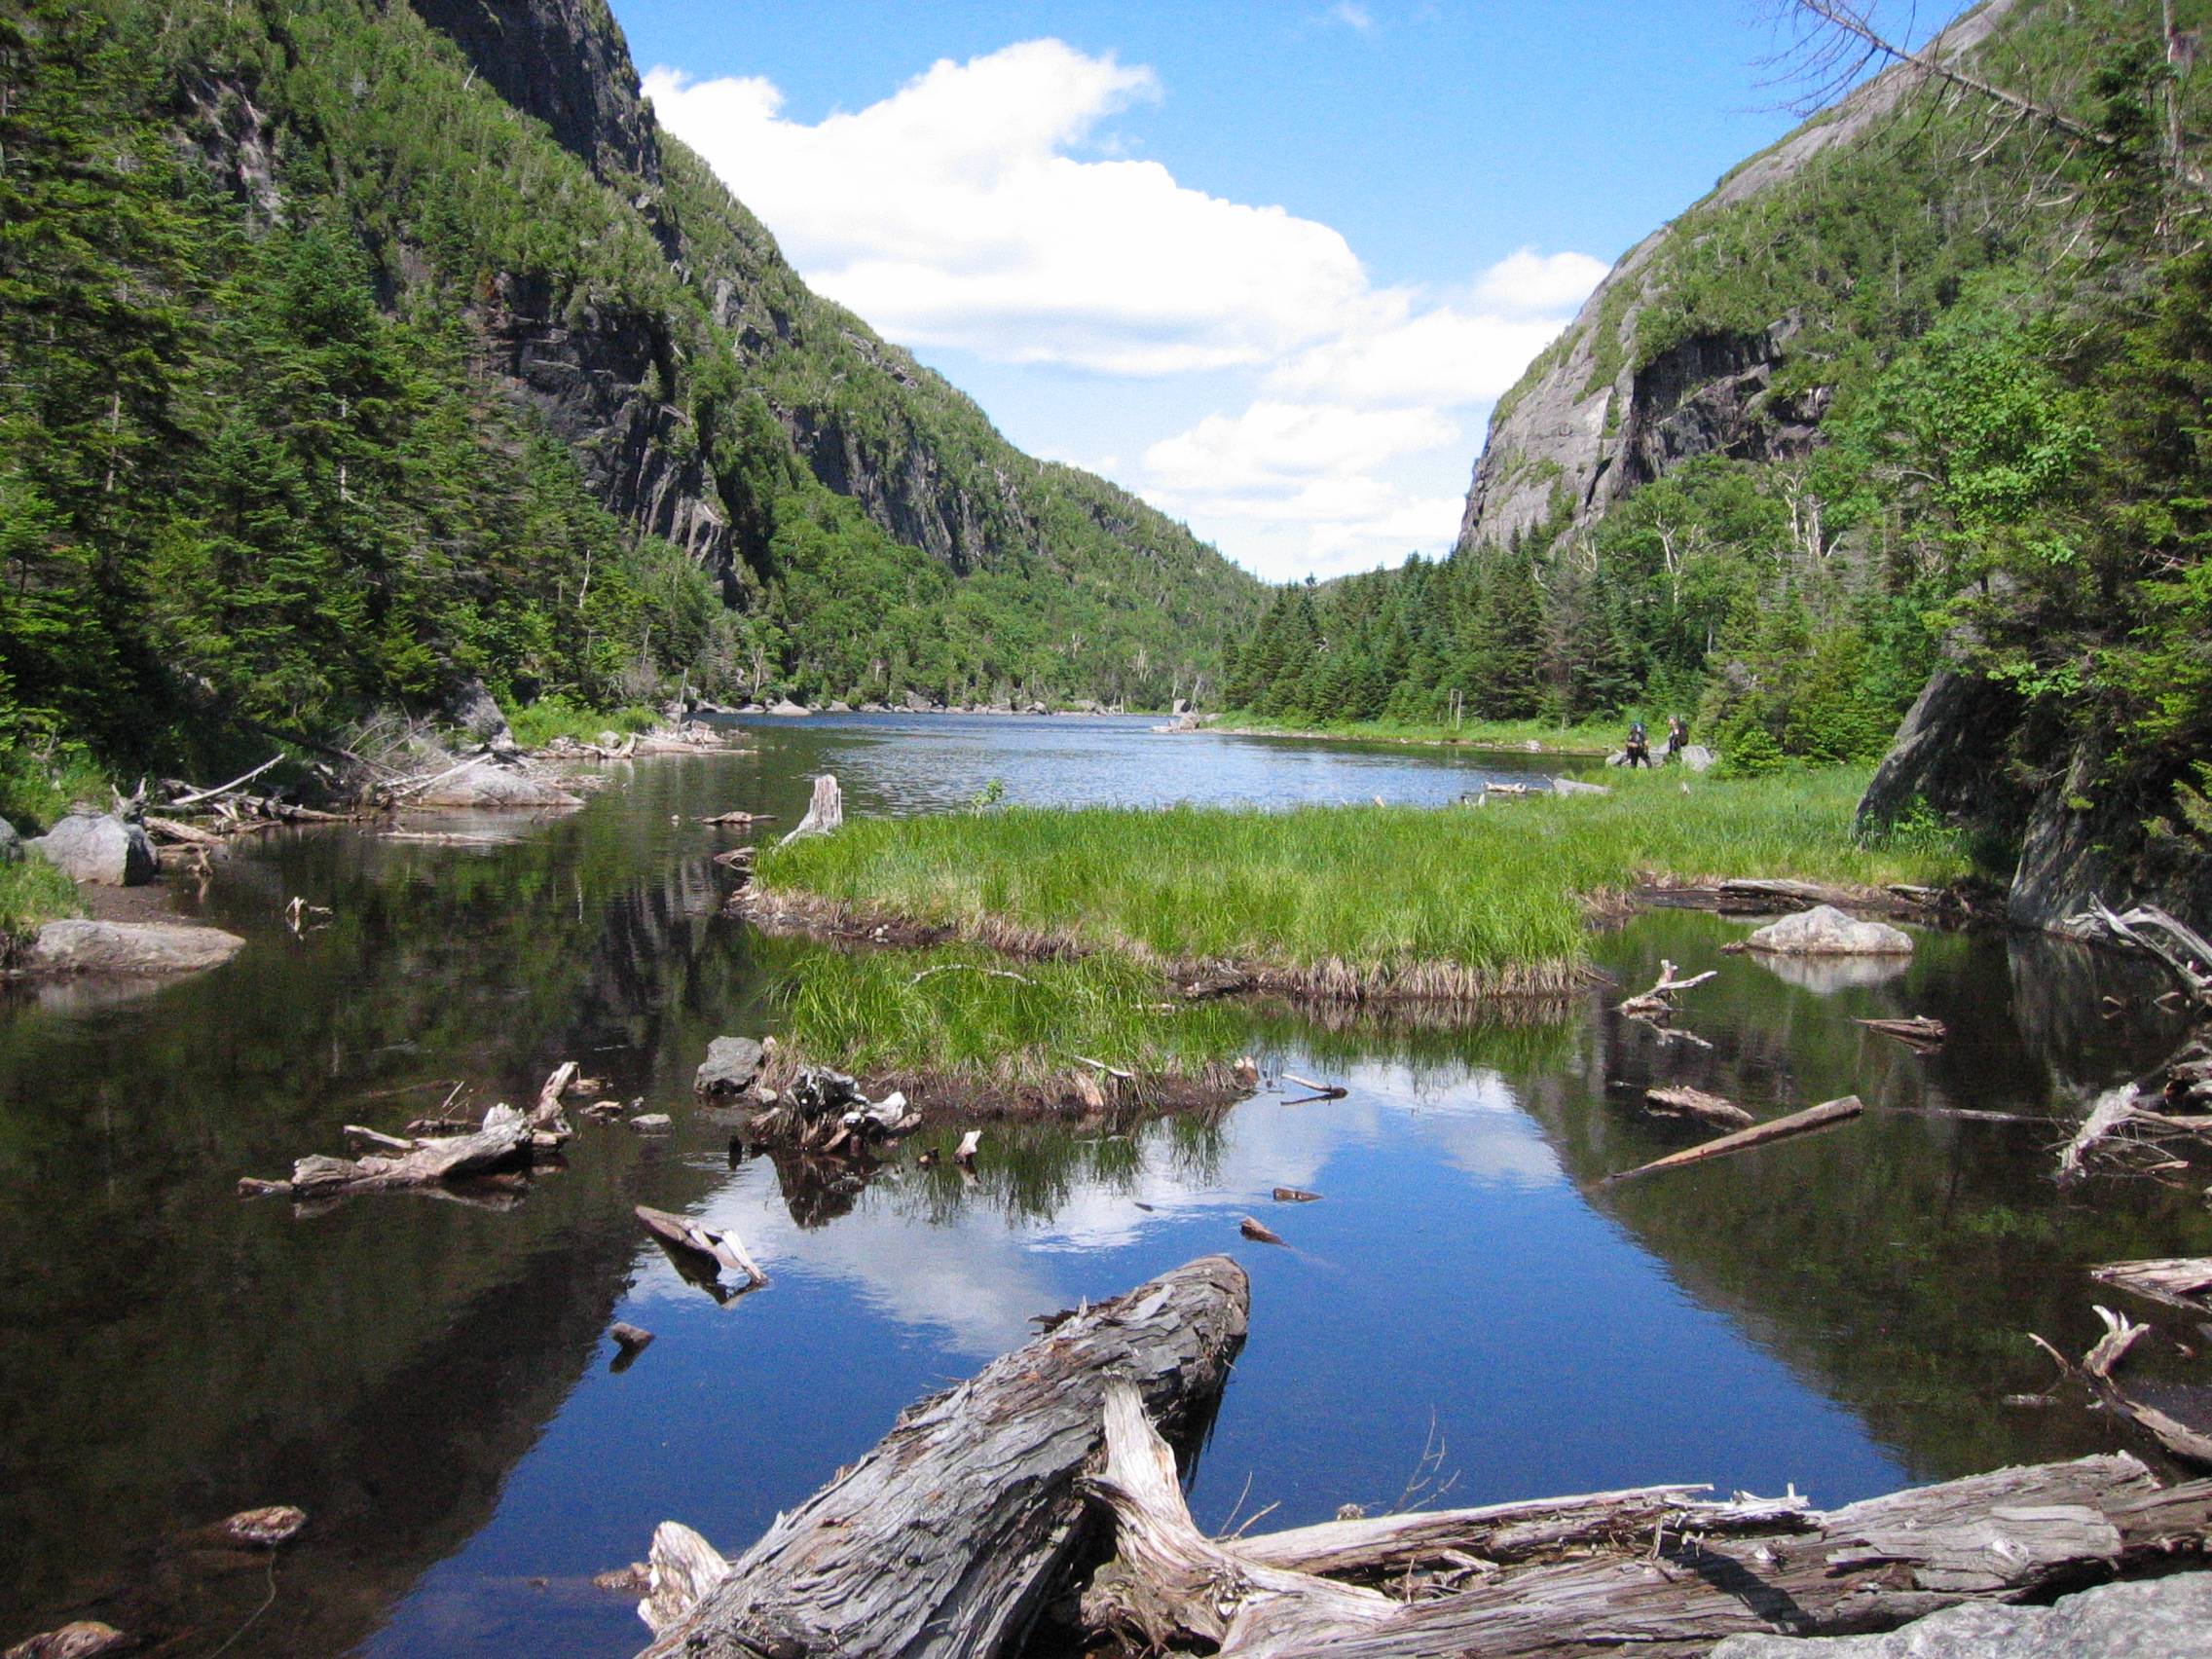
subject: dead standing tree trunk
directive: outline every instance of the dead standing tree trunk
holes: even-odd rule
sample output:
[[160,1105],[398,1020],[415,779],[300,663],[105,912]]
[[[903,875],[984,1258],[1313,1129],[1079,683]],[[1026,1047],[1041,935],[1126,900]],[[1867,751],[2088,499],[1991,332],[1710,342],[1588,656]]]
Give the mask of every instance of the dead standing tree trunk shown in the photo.
[[843,815],[840,790],[835,777],[830,773],[816,777],[808,810],[798,825],[777,843],[781,846],[807,835],[829,833],[841,827]]
[[[1187,1428],[1210,1409],[1245,1331],[1249,1290],[1243,1271],[1226,1257],[1206,1257],[1073,1316],[952,1389],[910,1409],[873,1451],[774,1527],[722,1573],[690,1530],[666,1526],[654,1540],[655,1592],[642,1610],[657,1627],[647,1659],[758,1659],[761,1654],[869,1654],[885,1659],[986,1659],[1007,1652],[1026,1631],[1071,1563],[1086,1516],[1076,1478],[1102,1447],[1102,1408],[1108,1375],[1124,1378],[1149,1409]],[[693,1606],[676,1587],[678,1581],[713,1585]]]

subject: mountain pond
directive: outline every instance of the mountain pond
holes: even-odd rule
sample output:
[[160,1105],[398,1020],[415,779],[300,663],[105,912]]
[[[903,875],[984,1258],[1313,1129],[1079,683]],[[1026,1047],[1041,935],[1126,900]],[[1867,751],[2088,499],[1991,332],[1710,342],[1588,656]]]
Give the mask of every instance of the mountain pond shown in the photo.
[[[1841,1503],[1902,1485],[2119,1446],[2119,1431],[2070,1396],[2044,1410],[2003,1403],[2052,1381],[2029,1331],[2080,1352],[2097,1332],[2090,1263],[2212,1251],[2201,1197],[2149,1180],[2056,1185],[2054,1149],[2094,1092],[2161,1059],[2178,1034],[2150,1015],[2106,1018],[2099,996],[2146,988],[2132,965],[2051,940],[1927,933],[1910,962],[1804,968],[1717,953],[1746,924],[1691,911],[1651,911],[1597,939],[1606,983],[1546,1019],[1250,1015],[1266,1066],[1346,1085],[1346,1099],[1292,1105],[1281,1090],[1114,1137],[992,1128],[974,1175],[896,1156],[867,1183],[766,1157],[731,1162],[732,1117],[694,1102],[691,1076],[712,1036],[773,1032],[777,979],[802,949],[719,914],[732,880],[710,857],[743,838],[695,820],[736,806],[798,818],[812,773],[835,772],[853,816],[959,809],[998,779],[1013,802],[1453,802],[1491,776],[1540,777],[1556,758],[1150,731],[1145,719],[859,716],[754,723],[757,752],[612,763],[615,783],[567,817],[427,819],[263,836],[223,863],[197,909],[250,940],[226,968],[162,987],[84,983],[7,993],[0,1017],[0,1646],[77,1616],[152,1634],[158,1654],[629,1655],[647,1641],[631,1598],[593,1588],[592,1575],[642,1558],[657,1521],[682,1519],[732,1554],[883,1435],[900,1410],[1028,1338],[1032,1316],[1111,1295],[1201,1253],[1232,1252],[1253,1274],[1251,1332],[1191,1482],[1195,1516],[1211,1530],[1265,1512],[1270,1529],[1328,1518],[1342,1504],[1473,1503],[1676,1480]],[[444,1100],[524,1100],[567,1058],[676,1121],[660,1138],[578,1118],[566,1163],[504,1210],[404,1194],[359,1197],[313,1215],[235,1196],[235,1181],[341,1145],[344,1123],[394,1128]],[[1831,1131],[1613,1187],[1599,1178],[1701,1137],[1637,1110],[1642,1084],[1688,1083],[1764,1108],[1861,1094],[1868,1113]],[[722,1306],[679,1275],[631,1216],[640,1201],[736,1229],[773,1282]],[[1686,998],[1684,1023],[1712,1046],[1665,1044],[1611,1010],[1666,958],[1720,976]],[[274,1557],[209,1550],[203,1529],[239,1508],[300,1504],[309,1528]],[[1947,1021],[1950,1041],[1925,1056],[1852,1020],[1919,1013]],[[621,1370],[606,1328],[621,1318],[658,1338]],[[332,913],[299,938],[281,914],[295,895]],[[2019,1114],[2018,1124],[1927,1116],[1932,1105]],[[2180,1366],[2169,1345],[2145,1345],[2143,1377]],[[1243,1240],[1241,1214],[1275,1227],[1282,1248]],[[1319,1203],[1272,1204],[1277,1184],[1319,1192]]]

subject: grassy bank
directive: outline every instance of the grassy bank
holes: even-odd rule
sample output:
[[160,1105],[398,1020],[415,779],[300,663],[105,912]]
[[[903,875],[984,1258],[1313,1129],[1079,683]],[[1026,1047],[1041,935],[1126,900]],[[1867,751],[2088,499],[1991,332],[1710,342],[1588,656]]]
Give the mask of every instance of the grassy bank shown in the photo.
[[[1246,1030],[1240,1015],[1217,1003],[1163,1006],[1157,977],[1124,958],[1104,955],[1010,967],[1004,959],[971,946],[920,952],[808,949],[792,964],[782,984],[780,1040],[792,1066],[809,1060],[903,1088],[924,1109],[939,1097],[955,1098],[965,1107],[1050,1104],[1082,1100],[1088,1089],[1128,1103],[1176,1103],[1232,1093],[1219,1070],[1235,1056]],[[1131,1074],[1134,1083],[1123,1085],[1086,1060]]]
[[[1384,720],[1317,722],[1274,719],[1232,710],[1211,719],[1210,725],[1222,731],[1356,741],[1433,744],[1475,748],[1525,751],[1531,742],[1547,753],[1604,756],[1620,748],[1625,739],[1627,719],[1564,725],[1544,720],[1469,720],[1459,723]],[[1664,732],[1664,719],[1647,722],[1655,732]]]
[[1284,813],[1188,808],[1166,811],[1033,809],[849,824],[838,833],[764,853],[757,875],[763,892],[951,928],[964,937],[1032,950],[1055,941],[1121,952],[1154,967],[1224,960],[1279,970],[1270,983],[1327,995],[1441,998],[1564,993],[1584,963],[1590,903],[1651,879],[1783,875],[1843,883],[1940,882],[1965,872],[1956,841],[1938,833],[1864,848],[1849,832],[1864,772],[1842,770],[1728,782],[1671,773],[1618,776],[1608,796],[1530,796],[1474,808],[1312,808]]
[[603,732],[610,730],[622,734],[651,730],[661,719],[651,708],[637,704],[608,711],[576,705],[557,696],[547,696],[526,707],[505,710],[516,744],[524,750],[535,750],[563,736],[583,743],[596,743]]
[[14,943],[31,936],[43,922],[83,914],[83,908],[74,883],[58,869],[38,858],[27,856],[18,863],[0,865],[0,963],[6,960]]

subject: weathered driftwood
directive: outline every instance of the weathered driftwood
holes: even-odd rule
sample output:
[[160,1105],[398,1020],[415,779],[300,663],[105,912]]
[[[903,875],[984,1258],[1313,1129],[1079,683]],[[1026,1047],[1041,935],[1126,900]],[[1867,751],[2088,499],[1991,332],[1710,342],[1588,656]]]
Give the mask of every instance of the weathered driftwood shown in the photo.
[[2102,1265],[2090,1270],[2093,1278],[2199,1315],[2212,1315],[2212,1257],[2134,1260]]
[[1240,1219],[1239,1230],[1243,1236],[1257,1242],[1279,1245],[1285,1242],[1280,1236],[1255,1218],[1247,1215]]
[[[2063,1376],[2085,1383],[2105,1410],[2141,1429],[2176,1458],[2202,1467],[2212,1468],[2212,1436],[2190,1426],[2161,1410],[2127,1394],[2112,1380],[2111,1371],[2148,1327],[2133,1323],[2100,1307],[2097,1310],[2107,1330],[2080,1363],[2074,1362],[2041,1336],[2031,1333],[2029,1339],[2052,1360]],[[2212,1482],[2194,1483],[2212,1491]]]
[[1277,1202],[1307,1203],[1320,1200],[1321,1195],[1307,1190],[1284,1186],[1277,1186],[1272,1189],[1272,1198]]
[[1923,1014],[1907,1018],[1860,1018],[1854,1021],[1870,1030],[1898,1039],[1918,1050],[1928,1051],[1939,1047],[1947,1038],[1947,1026],[1941,1021]]
[[1824,904],[1850,911],[1877,910],[1890,911],[1922,908],[1931,901],[1919,895],[1934,892],[1898,886],[1882,889],[1841,886],[1789,878],[1727,878],[1716,883],[1716,907],[1724,913],[1753,914],[1808,908]]
[[1285,1073],[1282,1080],[1285,1084],[1294,1085],[1309,1091],[1308,1096],[1302,1100],[1285,1103],[1308,1103],[1311,1101],[1343,1098],[1349,1092],[1346,1087],[1317,1082],[1294,1075]]
[[2139,1168],[2146,1161],[2160,1167],[2171,1164],[2164,1145],[2178,1137],[2212,1142],[2212,1116],[2171,1114],[2141,1104],[2145,1097],[2134,1083],[2112,1088],[2099,1097],[2060,1154],[2060,1177],[2069,1181],[2088,1171],[2092,1164],[2124,1169],[2132,1163]]
[[751,1287],[764,1286],[768,1281],[766,1273],[746,1254],[741,1241],[733,1232],[709,1229],[692,1219],[640,1204],[633,1212],[649,1233],[670,1249],[744,1275]]
[[383,1135],[349,1124],[346,1132],[389,1148],[391,1155],[374,1154],[352,1159],[313,1155],[297,1160],[290,1179],[269,1181],[245,1176],[238,1186],[242,1197],[281,1194],[304,1199],[384,1190],[432,1186],[525,1166],[540,1147],[540,1137],[523,1114],[502,1103],[491,1108],[474,1133],[411,1140]]
[[1645,1092],[1646,1102],[1655,1110],[1668,1115],[1686,1115],[1716,1125],[1733,1128],[1752,1125],[1756,1121],[1751,1113],[1724,1098],[1688,1087],[1648,1088]]
[[1648,991],[1627,999],[1618,1005],[1618,1011],[1628,1016],[1657,1023],[1663,1022],[1675,1013],[1673,998],[1682,992],[1715,977],[1717,970],[1713,970],[1685,978],[1677,977],[1677,964],[1662,958],[1660,977]]
[[1737,1131],[1606,1177],[1606,1181],[1621,1181],[1731,1154],[1786,1137],[1823,1128],[1858,1116],[1863,1109],[1860,1097],[1853,1095],[1825,1102],[1790,1115]]
[[835,777],[830,774],[823,774],[815,778],[809,808],[797,826],[777,843],[782,846],[806,835],[830,832],[842,826],[843,811],[840,791]]
[[655,1534],[654,1659],[755,1659],[768,1653],[877,1655],[904,1659],[986,1659],[1012,1651],[1058,1585],[1082,1540],[1086,1511],[1076,1479],[1099,1450],[1107,1377],[1123,1379],[1148,1411],[1187,1430],[1208,1414],[1246,1328],[1248,1287],[1243,1272],[1226,1257],[1207,1257],[1162,1275],[1119,1298],[1082,1310],[950,1390],[910,1408],[877,1447],[801,1506],[783,1517],[719,1577],[692,1551],[683,1569],[694,1583],[713,1577],[715,1586],[693,1605],[662,1583],[662,1535]]
[[2190,998],[2202,1007],[2212,1008],[2212,942],[2157,906],[2138,905],[2116,914],[2102,900],[2092,900],[2090,908],[2066,919],[2066,930],[2083,937],[2104,939],[2118,944],[2141,950],[2157,958],[2178,978]]
[[[1529,1526],[1534,1548],[1479,1512],[1344,1523],[1265,1538],[1205,1539],[1190,1521],[1170,1455],[1131,1391],[1115,1388],[1105,1399],[1106,1464],[1089,1487],[1115,1517],[1117,1559],[1098,1574],[1083,1602],[1086,1621],[1114,1627],[1155,1646],[1204,1645],[1228,1659],[1291,1659],[1310,1655],[1437,1659],[1461,1655],[1699,1655],[1730,1634],[1783,1631],[1801,1635],[1885,1629],[1960,1600],[2009,1601],[2200,1546],[2212,1509],[2212,1482],[2161,1490],[2139,1461],[2124,1455],[2013,1469],[1893,1494],[1824,1514],[1786,1500],[1703,1505],[1677,1488],[1557,1500]],[[1382,1581],[1414,1600],[1314,1573],[1316,1566]],[[1413,1568],[1435,1564],[1447,1573],[1408,1581]]]
[[757,814],[740,810],[731,810],[713,816],[702,817],[697,821],[704,826],[720,827],[749,827],[755,824],[775,822],[775,814]]

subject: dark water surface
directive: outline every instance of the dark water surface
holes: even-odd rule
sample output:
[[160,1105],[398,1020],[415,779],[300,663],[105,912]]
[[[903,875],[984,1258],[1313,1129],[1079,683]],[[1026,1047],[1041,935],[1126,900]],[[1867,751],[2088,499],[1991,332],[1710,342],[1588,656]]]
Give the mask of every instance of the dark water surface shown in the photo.
[[[798,950],[717,915],[728,883],[709,855],[739,838],[692,820],[735,805],[797,816],[812,771],[836,771],[858,814],[958,806],[997,778],[1015,801],[1443,801],[1531,759],[1146,732],[1144,720],[830,719],[760,727],[758,755],[649,758],[569,818],[418,820],[400,836],[351,829],[269,841],[219,869],[204,910],[251,940],[234,964],[192,981],[130,994],[79,986],[0,1005],[0,1645],[72,1616],[102,1616],[178,1654],[623,1655],[645,1640],[629,1601],[593,1591],[590,1574],[642,1557],[655,1522],[682,1518],[733,1551],[881,1436],[900,1408],[1027,1337],[1029,1316],[1112,1293],[1201,1252],[1231,1250],[1254,1274],[1252,1329],[1193,1487],[1201,1525],[1272,1504],[1268,1527],[1395,1501],[1424,1470],[1457,1503],[1677,1479],[1843,1502],[1898,1484],[2113,1446],[2112,1431],[2081,1409],[2007,1410],[1999,1397],[2048,1382],[2026,1330],[2079,1348],[2094,1332],[2087,1263],[2212,1249],[2203,1203],[2149,1182],[2062,1193],[2048,1179],[2059,1125],[1969,1124],[1898,1109],[1938,1104],[2058,1116],[2163,1053],[2170,1033],[2099,1018],[2097,995],[2141,985],[2113,961],[2046,942],[1929,935],[1910,964],[1787,974],[1716,952],[1743,925],[1681,912],[1645,916],[1599,944],[1605,966],[1641,985],[1664,957],[1721,976],[1689,999],[1702,1049],[1621,1024],[1604,994],[1548,1025],[1310,1024],[1255,1012],[1254,1045],[1274,1064],[1348,1084],[1346,1100],[1291,1106],[1278,1093],[1118,1139],[992,1133],[976,1176],[893,1162],[866,1190],[764,1160],[728,1167],[729,1118],[693,1105],[689,1077],[714,1034],[773,1030],[772,986]],[[678,1120],[664,1139],[581,1121],[567,1164],[503,1212],[406,1194],[364,1198],[313,1217],[233,1196],[235,1179],[341,1146],[342,1124],[396,1128],[461,1082],[471,1106],[523,1097],[564,1057]],[[1699,1137],[1638,1114],[1638,1088],[1664,1080],[1789,1107],[1856,1090],[1874,1108],[1856,1124],[1690,1170],[1605,1188],[1596,1178]],[[736,1228],[774,1282],[725,1308],[680,1279],[633,1222],[641,1200]],[[245,1505],[303,1505],[311,1528],[274,1563],[212,1551],[193,1530]],[[1850,1022],[1903,1012],[1948,1020],[1952,1042],[1925,1058]],[[604,1329],[623,1317],[659,1339],[619,1374]],[[293,895],[333,909],[329,927],[295,940],[278,915]],[[1292,1247],[1242,1241],[1244,1212],[1261,1213]],[[1278,1183],[1325,1194],[1306,1207],[1269,1203]]]

